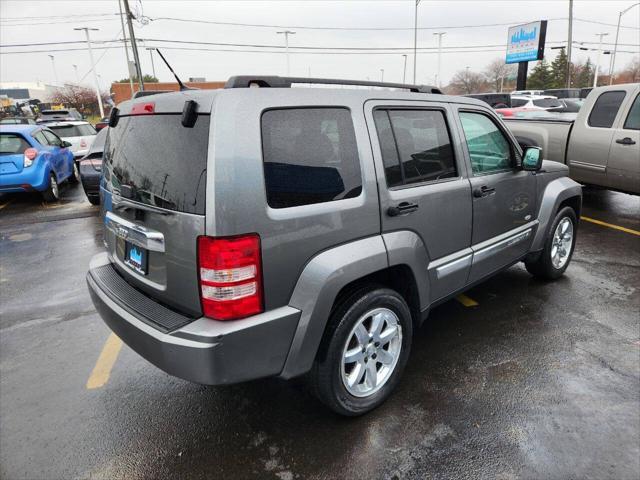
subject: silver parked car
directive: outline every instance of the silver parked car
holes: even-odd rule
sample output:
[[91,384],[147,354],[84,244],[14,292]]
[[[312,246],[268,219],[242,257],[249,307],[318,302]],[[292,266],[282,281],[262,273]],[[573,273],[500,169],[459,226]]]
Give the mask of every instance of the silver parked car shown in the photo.
[[219,385],[272,376],[288,379],[306,374],[317,396],[332,409],[344,415],[360,415],[380,405],[396,387],[409,356],[413,331],[426,319],[430,309],[517,262],[524,261],[529,272],[544,279],[557,279],[568,268],[574,248],[581,205],[581,187],[568,177],[568,168],[556,162],[543,162],[540,148],[522,149],[488,104],[471,98],[444,96],[435,88],[379,83],[396,91],[291,87],[292,83],[358,84],[350,81],[271,77],[232,77],[225,89],[175,92],[123,102],[112,114],[104,156],[102,193],[106,251],[93,258],[86,278],[94,304],[108,326],[140,355],[168,373],[197,383]]

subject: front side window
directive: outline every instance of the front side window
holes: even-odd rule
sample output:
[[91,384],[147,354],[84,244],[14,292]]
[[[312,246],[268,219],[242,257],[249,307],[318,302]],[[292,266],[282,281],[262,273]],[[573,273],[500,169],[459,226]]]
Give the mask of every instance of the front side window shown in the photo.
[[62,146],[62,142],[60,138],[58,136],[47,130],[44,130],[43,132],[50,146]]
[[49,144],[43,132],[41,131],[34,135],[34,137],[40,144],[44,146],[48,146]]
[[454,155],[449,133],[443,112],[438,110],[418,110],[378,109],[373,112],[376,125],[385,169],[385,175],[388,187],[392,187],[404,184],[419,183],[457,177]]
[[635,99],[624,124],[624,129],[635,130],[640,130],[640,93]]
[[611,128],[614,122],[619,109],[625,97],[626,93],[623,91],[609,91],[601,94],[596,101],[590,114],[588,121],[589,126],[603,128]]
[[460,112],[460,117],[471,161],[473,174],[484,174],[497,172],[507,170],[512,168],[512,153],[510,143],[502,132],[498,127],[488,116],[479,113],[465,112]]
[[327,202],[357,197],[362,192],[362,180],[355,133],[350,112],[347,108],[293,108],[269,110],[262,115],[261,124],[265,181],[268,205],[273,208],[283,208]]

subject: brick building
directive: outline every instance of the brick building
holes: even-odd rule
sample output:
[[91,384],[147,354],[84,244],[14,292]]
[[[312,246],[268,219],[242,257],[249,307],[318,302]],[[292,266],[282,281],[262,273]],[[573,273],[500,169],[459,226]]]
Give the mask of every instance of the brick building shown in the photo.
[[[110,91],[114,102],[116,104],[131,98],[131,91],[129,83],[112,83]],[[179,85],[175,82],[159,82],[157,83],[145,83],[144,86],[145,90],[168,90],[179,91]],[[185,82],[185,85],[199,89],[216,89],[224,87],[225,82]],[[134,83],[134,91],[138,91],[139,87],[137,83]]]

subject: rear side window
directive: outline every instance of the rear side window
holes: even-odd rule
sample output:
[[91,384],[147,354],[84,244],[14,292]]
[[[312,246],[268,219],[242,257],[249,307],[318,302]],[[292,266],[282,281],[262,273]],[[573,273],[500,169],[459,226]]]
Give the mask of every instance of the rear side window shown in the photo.
[[83,136],[84,135],[80,129],[80,126],[72,125],[65,126],[50,126],[49,128],[56,133],[59,137],[63,138],[76,137]]
[[122,185],[127,185],[132,192],[132,200],[145,204],[182,212],[200,214],[205,214],[205,195],[210,119],[209,115],[199,115],[193,128],[185,128],[181,123],[181,115],[177,114],[155,115],[121,116],[116,127],[109,128],[104,154],[105,164],[105,180],[112,190],[120,191]]
[[511,101],[511,106],[514,108],[522,107],[528,103],[528,100],[520,99],[516,99],[512,98]]
[[268,205],[273,208],[283,208],[327,202],[351,198],[359,196],[362,190],[362,178],[355,134],[350,111],[345,108],[305,108],[303,109],[278,109],[266,111],[262,116],[261,122],[265,181]]
[[457,176],[454,154],[448,130],[443,112],[436,110],[414,110],[378,109],[373,113],[379,138],[385,171],[386,180],[388,187],[439,180]]
[[537,99],[533,100],[533,104],[538,107],[547,108],[553,108],[560,107],[562,106],[561,102],[556,99],[550,99],[546,98],[548,99]]
[[624,125],[624,129],[636,130],[640,130],[640,95],[637,95],[631,108],[628,115]]
[[31,147],[29,143],[20,135],[16,134],[2,133],[0,136],[0,155],[24,154],[25,150]]
[[588,121],[589,126],[604,128],[611,128],[620,107],[625,97],[625,91],[608,91],[600,95],[596,101],[590,114]]

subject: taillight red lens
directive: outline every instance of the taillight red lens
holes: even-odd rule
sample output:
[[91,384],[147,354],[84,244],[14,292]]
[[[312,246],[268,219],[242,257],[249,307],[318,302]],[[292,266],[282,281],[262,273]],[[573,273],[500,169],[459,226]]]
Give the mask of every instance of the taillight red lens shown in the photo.
[[38,151],[34,148],[27,148],[24,152],[23,163],[23,167],[27,167],[31,166],[38,153]]
[[131,115],[140,115],[153,114],[155,110],[155,102],[148,102],[146,103],[141,103],[133,105],[131,111]]
[[262,297],[261,258],[260,239],[257,233],[235,237],[212,237],[202,236],[198,237],[198,262],[201,300],[204,315],[217,320],[229,320],[242,318],[263,312]]

